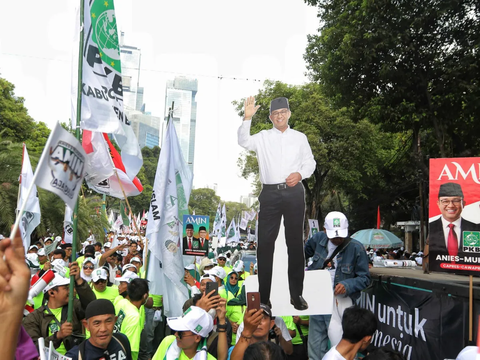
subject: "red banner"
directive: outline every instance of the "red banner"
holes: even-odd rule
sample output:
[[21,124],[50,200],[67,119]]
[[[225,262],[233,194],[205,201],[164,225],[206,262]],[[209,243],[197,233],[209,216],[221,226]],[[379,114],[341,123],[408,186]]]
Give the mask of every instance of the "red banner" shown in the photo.
[[429,225],[429,251],[430,269],[434,271],[445,271],[468,275],[469,274],[480,275],[480,158],[443,158],[430,160],[430,168]]

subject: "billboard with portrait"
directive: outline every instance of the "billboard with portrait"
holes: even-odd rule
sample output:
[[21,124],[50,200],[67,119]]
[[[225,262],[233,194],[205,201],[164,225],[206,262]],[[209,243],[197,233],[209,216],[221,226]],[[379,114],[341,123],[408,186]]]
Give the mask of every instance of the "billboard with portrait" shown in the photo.
[[183,215],[183,255],[204,256],[208,255],[209,243],[209,216],[197,215]]
[[430,159],[429,231],[429,258],[430,270],[435,271],[453,272],[459,274],[480,276],[480,158],[450,158]]

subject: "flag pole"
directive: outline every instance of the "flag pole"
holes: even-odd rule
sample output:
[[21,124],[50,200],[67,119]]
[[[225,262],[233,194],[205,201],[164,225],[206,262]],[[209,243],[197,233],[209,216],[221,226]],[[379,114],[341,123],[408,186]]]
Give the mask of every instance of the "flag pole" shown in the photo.
[[[77,91],[76,118],[75,136],[80,142],[80,130],[81,112],[82,90],[83,66],[84,35],[84,0],[80,0],[80,25],[79,42],[78,65]],[[77,240],[78,212],[79,202],[77,198],[73,212],[73,221],[72,228],[73,226],[72,243],[72,262],[76,262]],[[70,275],[70,279],[69,296],[67,318],[67,322],[72,322],[73,312],[74,291],[75,279],[74,275]]]

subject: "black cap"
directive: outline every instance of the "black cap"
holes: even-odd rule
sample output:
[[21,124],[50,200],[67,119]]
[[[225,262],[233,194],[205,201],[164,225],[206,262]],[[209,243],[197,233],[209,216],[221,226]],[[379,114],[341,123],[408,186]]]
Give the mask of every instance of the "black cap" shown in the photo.
[[85,318],[88,319],[94,316],[103,315],[107,315],[111,314],[115,315],[115,309],[112,302],[110,300],[104,299],[96,299],[88,304],[85,311]]
[[189,223],[190,224],[186,224],[186,229],[193,229],[193,227],[194,229],[193,224]]
[[283,108],[289,109],[289,103],[287,98],[283,97],[278,97],[280,98],[273,99],[270,104],[270,113],[271,113],[276,110],[281,109],[285,109]]
[[199,229],[199,231],[203,231],[202,230],[206,231],[206,227],[204,226],[200,226]]
[[438,197],[445,197],[456,196],[464,198],[463,197],[463,193],[462,189],[460,185],[456,183],[445,183],[440,186]]
[[273,318],[272,312],[269,306],[264,304],[260,304],[260,307],[266,315],[267,315],[271,318]]

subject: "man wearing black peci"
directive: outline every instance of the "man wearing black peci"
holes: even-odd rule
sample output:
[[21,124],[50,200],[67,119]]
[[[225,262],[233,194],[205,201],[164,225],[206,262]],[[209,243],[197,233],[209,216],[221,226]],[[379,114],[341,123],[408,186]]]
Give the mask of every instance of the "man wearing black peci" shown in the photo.
[[183,250],[185,251],[194,250],[198,250],[198,248],[199,244],[198,239],[193,236],[194,229],[193,224],[186,224],[186,235],[183,239]]
[[255,97],[250,97],[245,100],[244,115],[244,120],[238,131],[238,143],[247,150],[255,151],[257,156],[260,174],[260,179],[263,185],[259,200],[260,204],[257,254],[258,262],[259,290],[262,303],[268,304],[270,299],[273,260],[275,243],[278,234],[282,216],[284,220],[286,243],[288,250],[288,267],[289,287],[292,305],[298,310],[305,310],[309,306],[303,298],[304,265],[303,240],[303,228],[305,208],[305,197],[302,179],[307,179],[314,172],[316,164],[306,136],[301,133],[290,128],[288,122],[291,115],[288,99],[283,97],[272,100],[270,104],[270,119],[273,124],[273,129],[265,130],[250,136],[251,119],[260,106],[255,106]]
[[465,204],[464,195],[461,186],[456,183],[445,183],[440,186],[437,204],[442,214],[440,218],[430,223],[429,242],[430,270],[439,270],[439,266],[440,262],[452,263],[452,261],[457,262],[465,256],[472,255],[463,251],[463,236],[465,232],[476,231],[480,231],[480,225],[471,222],[462,218],[461,215]]

